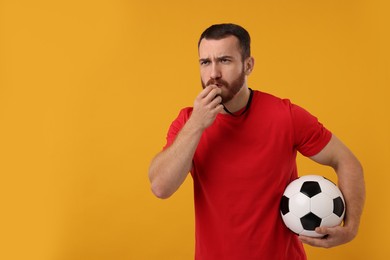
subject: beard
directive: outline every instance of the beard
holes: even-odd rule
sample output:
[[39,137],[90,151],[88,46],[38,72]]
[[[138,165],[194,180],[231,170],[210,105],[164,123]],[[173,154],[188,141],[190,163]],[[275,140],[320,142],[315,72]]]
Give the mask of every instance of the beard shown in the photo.
[[240,73],[236,79],[235,79],[230,83],[222,79],[212,79],[208,80],[206,84],[201,80],[202,85],[203,89],[208,86],[211,85],[218,85],[218,87],[222,88],[221,99],[222,97],[222,104],[226,103],[233,99],[234,97],[240,90],[243,86],[245,82],[245,76],[244,68],[243,68],[241,73]]

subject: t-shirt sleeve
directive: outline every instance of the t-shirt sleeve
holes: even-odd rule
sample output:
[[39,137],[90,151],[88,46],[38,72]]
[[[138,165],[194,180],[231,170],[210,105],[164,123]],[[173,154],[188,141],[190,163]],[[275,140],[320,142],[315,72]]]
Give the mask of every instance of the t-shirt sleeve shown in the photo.
[[294,143],[297,150],[303,155],[308,157],[313,156],[320,152],[328,143],[332,137],[332,133],[327,129],[319,122],[317,118],[312,115],[304,109],[296,105],[292,104],[291,107],[291,112],[293,121],[294,133]]
[[183,127],[187,121],[192,111],[192,108],[183,108],[179,113],[177,117],[171,124],[168,131],[166,138],[166,143],[163,149],[165,149],[171,145],[173,143],[180,131]]

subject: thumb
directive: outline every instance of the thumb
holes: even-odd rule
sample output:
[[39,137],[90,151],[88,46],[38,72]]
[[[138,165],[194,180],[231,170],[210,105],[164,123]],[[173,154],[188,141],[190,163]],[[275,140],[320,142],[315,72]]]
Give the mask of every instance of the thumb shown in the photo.
[[315,230],[316,233],[323,235],[328,235],[329,233],[329,228],[325,227],[317,227]]

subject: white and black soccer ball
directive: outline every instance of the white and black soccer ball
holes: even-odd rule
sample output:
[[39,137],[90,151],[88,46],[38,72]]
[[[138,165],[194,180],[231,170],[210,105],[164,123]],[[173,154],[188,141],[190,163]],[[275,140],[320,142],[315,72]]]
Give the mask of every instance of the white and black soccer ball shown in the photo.
[[315,232],[315,228],[321,226],[332,227],[340,225],[343,220],[345,212],[345,202],[342,194],[338,187],[332,182],[322,176],[314,175],[306,175],[308,176],[303,176],[291,182],[286,188],[281,200],[280,207],[281,216],[286,226],[292,231],[297,234],[313,237],[321,237],[322,235]]

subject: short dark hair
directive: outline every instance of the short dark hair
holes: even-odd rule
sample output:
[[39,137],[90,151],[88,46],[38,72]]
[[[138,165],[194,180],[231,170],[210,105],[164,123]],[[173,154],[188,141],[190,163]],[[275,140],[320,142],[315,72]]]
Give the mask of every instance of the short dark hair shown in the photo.
[[202,33],[198,42],[198,50],[202,39],[212,39],[217,40],[225,38],[232,35],[238,38],[241,50],[242,60],[244,60],[250,56],[250,41],[251,41],[249,33],[242,27],[238,25],[230,23],[226,23],[222,24],[217,24],[213,25],[208,28]]

